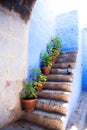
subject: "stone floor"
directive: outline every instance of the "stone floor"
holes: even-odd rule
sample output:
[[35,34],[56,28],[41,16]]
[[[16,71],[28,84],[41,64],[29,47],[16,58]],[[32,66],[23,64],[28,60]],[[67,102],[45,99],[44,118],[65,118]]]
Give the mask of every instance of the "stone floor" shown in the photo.
[[[87,92],[82,92],[82,95],[78,104],[77,105],[77,106],[75,110],[72,114],[67,125],[66,130],[87,130]],[[18,121],[5,128],[1,129],[2,130],[43,130],[41,129],[42,128],[38,129],[34,127],[36,126],[30,125],[26,122],[22,121]]]
[[75,110],[72,114],[67,125],[67,126],[66,130],[87,130],[87,92],[82,92],[82,95],[80,99],[78,104],[77,105],[76,109]]

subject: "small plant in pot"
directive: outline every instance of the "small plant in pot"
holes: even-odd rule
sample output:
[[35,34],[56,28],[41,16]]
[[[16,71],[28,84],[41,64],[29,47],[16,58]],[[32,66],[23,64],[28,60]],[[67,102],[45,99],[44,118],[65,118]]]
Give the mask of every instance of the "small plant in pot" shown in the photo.
[[37,79],[39,79],[37,80],[41,82],[41,86],[38,86],[37,89],[38,90],[40,91],[43,90],[43,89],[45,85],[46,80],[47,82],[47,76],[45,75],[41,72],[40,75],[38,75]]
[[31,82],[26,82],[24,85],[23,91],[21,95],[21,101],[23,109],[27,112],[32,112],[34,110],[37,100],[37,94],[36,87],[34,83],[36,81],[29,81]]
[[49,53],[48,55],[48,52],[42,52],[41,54],[42,66],[42,70],[43,74],[48,75],[49,75],[50,71],[51,71],[52,61],[52,57]]
[[60,34],[57,35],[59,36],[54,38],[50,41],[53,43],[53,48],[58,49],[59,53],[61,51],[59,50],[63,47],[62,46],[60,38]]
[[35,85],[37,90],[41,91],[44,87],[45,83],[47,79],[47,76],[42,73],[40,68],[32,69],[31,67],[31,78],[35,81],[34,84]]
[[54,45],[51,41],[47,46],[48,53],[52,56],[52,63],[53,65],[56,61],[56,59],[59,54],[59,53],[58,49],[54,48]]

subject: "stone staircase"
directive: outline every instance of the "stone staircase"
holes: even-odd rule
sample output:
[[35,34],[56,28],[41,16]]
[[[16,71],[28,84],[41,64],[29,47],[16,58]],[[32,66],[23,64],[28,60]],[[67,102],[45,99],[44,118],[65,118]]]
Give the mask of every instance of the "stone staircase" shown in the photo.
[[22,119],[28,121],[30,122],[28,123],[33,123],[33,126],[36,126],[34,127],[33,128],[31,124],[31,130],[64,130],[64,123],[66,119],[68,107],[69,103],[70,93],[72,90],[71,86],[72,84],[73,78],[73,74],[71,75],[67,75],[67,69],[68,65],[71,65],[74,71],[76,60],[77,51],[69,51],[67,52],[62,52],[60,56],[58,57],[56,62],[52,67],[50,75],[48,75],[47,80],[45,87],[43,91],[39,91],[38,94],[38,99],[35,111],[34,111],[31,113],[22,112]]

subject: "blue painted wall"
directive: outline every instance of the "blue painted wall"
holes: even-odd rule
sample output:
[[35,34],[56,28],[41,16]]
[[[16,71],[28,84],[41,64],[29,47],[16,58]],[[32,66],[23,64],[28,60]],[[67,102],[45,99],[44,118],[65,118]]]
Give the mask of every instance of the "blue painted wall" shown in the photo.
[[87,28],[84,28],[82,32],[82,89],[85,91],[87,91]]
[[60,33],[61,35],[62,43],[63,47],[62,50],[77,50],[78,48],[78,14],[76,9],[75,11],[73,11],[59,15],[56,17],[56,25],[57,29],[56,27],[56,33]]
[[47,43],[50,41],[51,37],[55,35],[55,21],[54,17],[55,18],[53,14],[52,15],[52,10],[49,5],[49,0],[46,1],[48,2],[44,3],[44,0],[38,0],[36,3],[36,4],[34,8],[30,22],[29,33],[29,40],[28,55],[28,80],[29,78],[29,67],[32,66],[32,68],[39,67],[40,65],[40,55],[41,51],[44,51],[42,50],[46,51]]

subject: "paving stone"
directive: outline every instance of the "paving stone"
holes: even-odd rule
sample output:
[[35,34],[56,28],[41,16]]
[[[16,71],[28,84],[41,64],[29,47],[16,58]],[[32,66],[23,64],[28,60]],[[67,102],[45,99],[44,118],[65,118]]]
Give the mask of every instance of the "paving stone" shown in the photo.
[[79,102],[77,104],[76,108],[72,114],[71,115],[69,119],[68,123],[66,127],[66,130],[87,130],[87,124],[86,120],[87,110],[87,92],[82,92],[81,95]]

